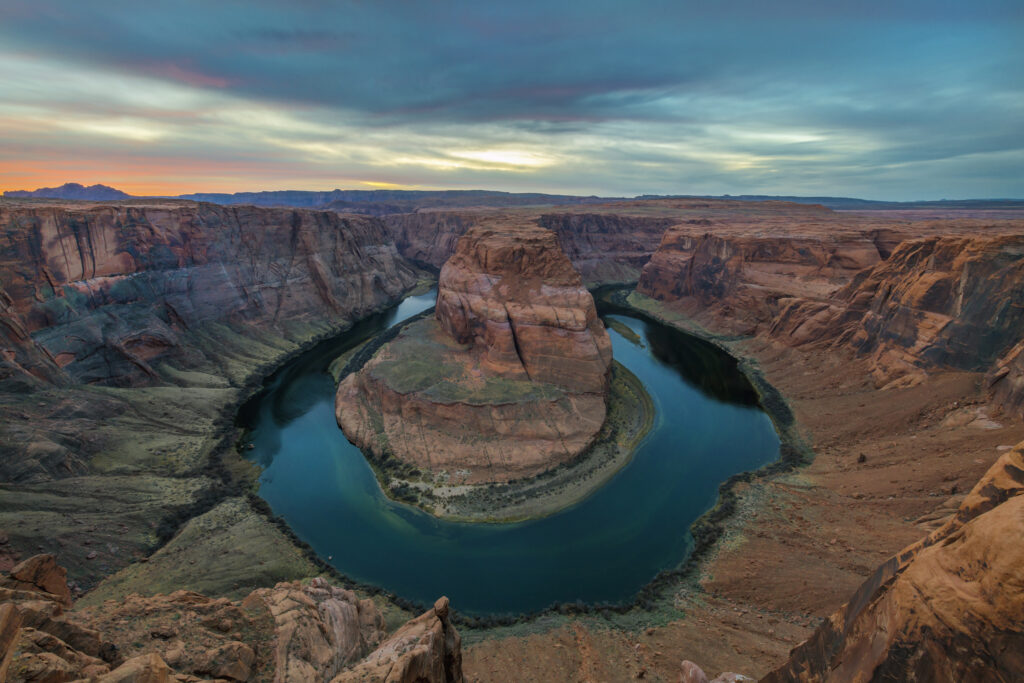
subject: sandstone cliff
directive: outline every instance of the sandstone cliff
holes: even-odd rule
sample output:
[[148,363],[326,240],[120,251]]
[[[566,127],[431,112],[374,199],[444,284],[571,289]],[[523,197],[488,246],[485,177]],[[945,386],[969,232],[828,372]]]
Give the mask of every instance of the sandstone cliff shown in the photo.
[[441,271],[435,319],[415,323],[377,352],[364,368],[341,381],[336,400],[337,420],[351,440],[379,460],[392,456],[435,473],[458,474],[465,482],[496,481],[532,476],[575,457],[588,446],[604,422],[612,346],[590,296],[551,232],[530,225],[505,229],[473,228],[459,241],[458,250]]
[[973,371],[987,371],[999,358],[1004,357],[991,381],[1011,409],[1019,405],[1020,395],[1015,386],[1015,347],[1024,337],[1024,236],[979,237],[933,237],[903,242],[888,259],[861,274],[828,302],[816,302],[797,297],[786,302],[771,332],[774,337],[797,345],[814,342],[849,344],[867,357],[876,382],[879,386],[920,382],[928,367],[944,367]]
[[750,334],[770,324],[780,308],[780,300],[795,296],[825,299],[848,282],[859,271],[878,263],[881,256],[871,233],[829,226],[816,233],[805,226],[772,234],[773,224],[745,229],[704,219],[695,219],[689,223],[675,226],[666,232],[658,249],[644,268],[637,288],[639,292],[658,300],[671,302],[691,312],[703,312],[713,318],[719,328]]
[[909,680],[958,682],[1020,679],[1024,672],[1024,512],[1024,442],[1003,455],[965,498],[956,513],[946,524],[886,562],[865,582],[848,603],[829,618],[809,640],[794,649],[788,662],[762,680],[768,683],[787,681],[856,681]]
[[442,327],[459,343],[470,344],[479,355],[484,373],[516,379],[534,379],[581,393],[601,393],[606,391],[611,360],[611,342],[597,314],[592,297],[548,230],[526,227],[514,230],[474,228],[461,240],[455,254],[442,268],[435,314]]
[[212,599],[189,590],[148,597],[133,595],[101,607],[65,612],[71,604],[64,571],[49,554],[28,559],[0,581],[0,679],[13,683],[87,679],[108,682],[218,679],[232,681],[274,680],[289,683],[320,681],[372,681],[402,683],[461,683],[461,638],[449,621],[448,599],[440,598],[433,608],[387,635],[381,611],[374,602],[315,577],[307,586],[294,581],[255,591],[242,600]]
[[[188,517],[205,512],[237,485],[220,465],[232,436],[233,407],[273,365],[320,337],[336,333],[359,318],[393,304],[416,280],[416,273],[397,252],[379,220],[320,211],[226,207],[167,200],[133,200],[112,204],[0,199],[0,538],[0,568],[42,549],[59,550],[74,584],[83,590],[162,545]],[[271,581],[297,576],[293,553],[274,553],[259,573]],[[234,569],[212,573],[222,578],[217,589],[229,592],[239,579]],[[267,522],[259,522],[257,536],[288,544]]]
[[341,216],[332,212],[219,206],[179,202],[162,205],[91,205],[45,206],[11,203],[0,205],[0,270],[4,275],[0,304],[9,350],[5,353],[7,373],[26,369],[41,377],[54,372],[50,364],[31,358],[24,333],[31,335],[37,356],[54,361],[72,382],[121,385],[152,383],[160,378],[162,362],[188,368],[211,361],[195,357],[201,345],[192,338],[216,323],[256,329],[334,318],[335,322],[360,317],[391,301],[415,281],[414,274],[399,257],[382,224],[373,219]]
[[537,213],[521,212],[515,215],[495,211],[485,212],[476,211],[427,212],[389,216],[383,219],[388,226],[402,255],[423,266],[438,269],[453,255],[459,238],[474,225],[498,227],[529,222],[553,230],[563,250],[588,286],[637,281],[641,269],[656,249],[663,233],[676,220],[669,216],[650,216],[614,213],[609,206],[609,212],[560,212]]

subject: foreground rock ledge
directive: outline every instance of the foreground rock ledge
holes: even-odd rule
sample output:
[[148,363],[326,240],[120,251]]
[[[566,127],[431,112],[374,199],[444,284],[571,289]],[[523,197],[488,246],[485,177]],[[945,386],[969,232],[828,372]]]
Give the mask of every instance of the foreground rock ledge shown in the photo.
[[592,298],[561,249],[553,232],[534,226],[471,229],[460,239],[455,253],[441,271],[435,319],[416,321],[374,355],[362,370],[341,381],[336,400],[336,418],[350,440],[381,463],[391,458],[465,484],[530,477],[573,459],[590,445],[605,419],[612,356],[610,339],[599,318]]
[[[382,612],[371,599],[361,599],[352,591],[332,586],[322,577],[305,584],[296,581],[256,590],[238,603],[185,590],[145,598],[134,594],[98,607],[66,612],[70,603],[64,571],[50,554],[30,558],[0,579],[0,681],[10,682],[91,680],[106,683],[216,680],[241,681],[273,680],[287,683],[324,682],[459,683],[463,680],[460,636],[450,622],[449,600],[443,596],[428,610],[387,635]],[[33,581],[22,578],[31,571]]]

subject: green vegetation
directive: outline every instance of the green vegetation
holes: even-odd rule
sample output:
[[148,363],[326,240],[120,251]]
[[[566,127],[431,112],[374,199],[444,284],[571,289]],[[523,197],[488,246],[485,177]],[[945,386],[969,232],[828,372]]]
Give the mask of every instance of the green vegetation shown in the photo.
[[653,427],[656,413],[653,401],[640,380],[624,366],[615,362],[612,369],[612,380],[605,423],[590,447],[573,461],[547,471],[536,477],[499,484],[448,486],[447,477],[423,472],[409,464],[389,456],[369,460],[384,493],[394,500],[418,506],[430,513],[443,518],[487,523],[519,521],[547,516],[581,501],[596,491],[625,465]]
[[628,341],[643,348],[646,346],[641,336],[637,334],[634,330],[624,323],[613,318],[609,318],[605,322],[608,328],[618,333]]

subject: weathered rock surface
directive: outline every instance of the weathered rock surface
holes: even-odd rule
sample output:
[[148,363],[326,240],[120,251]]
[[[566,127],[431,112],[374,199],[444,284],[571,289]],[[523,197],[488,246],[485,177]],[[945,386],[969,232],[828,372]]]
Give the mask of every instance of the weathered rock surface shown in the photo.
[[772,683],[779,681],[846,681],[891,680],[964,681],[1017,680],[1024,675],[1024,507],[1024,442],[1004,454],[966,497],[953,518],[922,541],[913,544],[881,566],[844,607],[831,616],[808,641],[793,650],[790,660],[763,680]]
[[416,683],[420,681],[434,681],[448,683],[458,683],[463,680],[461,650],[461,637],[449,621],[449,602],[447,598],[440,598],[431,610],[404,625],[363,661],[351,669],[340,674],[331,683]]
[[[460,637],[448,619],[448,600],[442,597],[430,611],[412,620],[387,637],[381,612],[373,602],[318,578],[305,585],[293,582],[256,590],[239,603],[187,591],[149,597],[131,595],[120,601],[61,615],[62,604],[55,598],[67,590],[46,591],[34,584],[26,590],[7,589],[0,607],[0,675],[6,665],[10,683],[88,679],[114,683],[157,683],[170,680],[197,680],[202,677],[236,681],[265,680],[299,683],[332,679],[454,683],[462,682]],[[31,566],[49,566],[55,559],[49,555],[32,558]],[[350,666],[360,673],[345,677]]]
[[881,255],[870,231],[858,231],[826,223],[811,206],[795,209],[804,223],[788,228],[768,214],[763,225],[719,223],[717,219],[694,219],[667,230],[658,249],[643,270],[637,291],[658,300],[672,302],[693,312],[703,311],[712,315],[717,327],[750,335],[768,326],[780,309],[780,300],[798,296],[824,300],[852,279],[857,272],[879,262]]
[[470,344],[479,355],[483,372],[513,379],[534,379],[580,393],[606,392],[611,361],[611,341],[597,315],[593,299],[566,257],[561,253],[552,231],[523,226],[517,230],[474,228],[461,240],[454,256],[443,266],[439,283],[436,316],[443,328],[459,343]]
[[274,658],[278,679],[283,681],[328,680],[344,667],[357,661],[370,652],[380,641],[384,633],[383,616],[371,600],[357,598],[354,592],[330,586],[324,579],[316,578],[307,587],[296,584],[280,584],[272,589],[259,589],[246,598],[242,606],[251,606],[259,601],[274,618],[276,638]]
[[71,597],[66,578],[66,570],[58,565],[53,555],[36,555],[25,560],[11,569],[9,576],[0,579],[0,586],[20,591],[37,591],[47,593],[65,607],[71,607]]
[[[665,230],[677,221],[669,216],[640,216],[638,210],[609,205],[604,212],[559,212],[535,213],[520,211],[513,216],[494,211],[468,211],[426,212],[388,216],[383,219],[388,226],[401,254],[415,263],[429,268],[440,269],[455,252],[458,239],[473,226],[498,226],[531,223],[553,230],[563,250],[588,286],[601,284],[637,281],[642,268],[657,247]],[[616,213],[617,207],[625,213]]]
[[[399,257],[382,224],[375,219],[340,216],[334,212],[220,206],[190,203],[45,206],[7,202],[0,206],[0,265],[6,294],[2,295],[5,335],[21,341],[26,330],[44,356],[52,359],[74,382],[122,385],[152,383],[159,378],[162,361],[190,368],[203,362],[191,337],[203,326],[218,323],[269,329],[283,321],[358,318],[392,300],[416,281],[413,273]],[[13,361],[31,370],[26,354],[15,345]]]
[[786,302],[771,335],[795,345],[813,342],[844,343],[869,356],[872,372],[878,386],[920,382],[929,367],[943,367],[982,372],[996,364],[989,382],[1010,410],[1019,410],[1020,398],[1016,369],[1019,353],[1013,350],[1024,338],[1024,235],[981,238],[933,237],[903,242],[888,259],[861,274],[827,303],[796,299]]
[[1006,411],[1020,419],[1024,420],[1024,339],[1001,358],[987,374],[986,380],[994,401]]
[[500,229],[474,227],[460,241],[457,252],[441,271],[435,320],[416,322],[379,350],[362,369],[341,381],[335,403],[338,420],[349,439],[381,461],[390,457],[438,473],[444,471],[470,483],[529,477],[574,458],[590,444],[604,421],[611,360],[611,342],[599,319],[592,299],[550,231],[532,226]]

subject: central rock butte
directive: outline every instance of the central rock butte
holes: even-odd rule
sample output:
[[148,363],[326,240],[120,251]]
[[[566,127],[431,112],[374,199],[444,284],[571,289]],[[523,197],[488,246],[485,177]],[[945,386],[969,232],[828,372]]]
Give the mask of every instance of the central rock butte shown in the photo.
[[552,232],[534,225],[492,227],[476,226],[460,238],[455,252],[441,271],[435,317],[408,324],[394,339],[381,347],[361,370],[342,380],[336,398],[336,418],[350,440],[378,462],[397,460],[468,484],[530,477],[575,458],[591,444],[605,420],[612,355],[610,339],[596,312],[595,303]]

